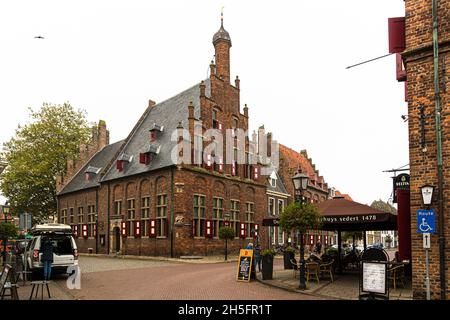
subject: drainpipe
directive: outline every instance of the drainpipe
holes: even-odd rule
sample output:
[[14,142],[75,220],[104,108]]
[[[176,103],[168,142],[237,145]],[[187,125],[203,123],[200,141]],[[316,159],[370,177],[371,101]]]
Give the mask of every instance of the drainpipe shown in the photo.
[[442,156],[442,143],[441,120],[441,107],[440,102],[439,79],[438,42],[438,27],[437,4],[438,0],[432,0],[433,37],[433,48],[434,70],[434,84],[435,106],[435,123],[437,151],[438,188],[438,201],[439,223],[439,245],[440,267],[440,279],[441,299],[446,300],[445,266],[445,248],[444,219],[443,196],[443,179]]
[[108,183],[108,191],[107,200],[108,204],[107,207],[107,232],[106,237],[107,249],[107,253],[109,256],[110,252],[110,184]]
[[176,167],[172,167],[171,170],[171,195],[170,214],[170,254],[172,259],[174,256],[173,247],[173,243],[174,239],[173,238],[174,218],[174,168]]
[[99,208],[98,204],[99,204],[98,192],[98,188],[96,188],[96,232],[95,236],[96,246],[96,254],[98,254],[98,238],[99,230],[98,226],[99,212]]

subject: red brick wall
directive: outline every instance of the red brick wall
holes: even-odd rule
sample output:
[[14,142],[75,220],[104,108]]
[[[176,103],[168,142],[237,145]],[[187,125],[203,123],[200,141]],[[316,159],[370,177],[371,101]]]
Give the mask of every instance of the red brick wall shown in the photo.
[[[425,252],[423,248],[422,235],[417,235],[417,209],[424,209],[422,202],[419,187],[427,183],[437,186],[437,157],[434,116],[435,112],[434,85],[433,78],[434,74],[432,40],[432,26],[431,1],[419,0],[407,0],[405,4],[406,18],[406,51],[402,54],[406,65],[407,79],[409,128],[409,148],[411,183],[410,181],[411,199],[412,276],[413,294],[415,299],[425,298]],[[438,10],[439,36],[439,63],[442,116],[442,120],[444,188],[445,252],[445,260],[447,291],[447,300],[448,298],[450,277],[449,265],[450,233],[450,217],[449,213],[450,205],[450,157],[450,110],[448,96],[450,87],[448,67],[450,63],[449,46],[450,34],[450,0],[440,0]],[[431,236],[430,263],[430,274],[432,298],[437,300],[440,296],[440,267],[438,234]],[[425,136],[427,151],[423,151],[420,144],[419,106],[425,107]],[[437,223],[441,214],[437,209],[437,202],[432,205],[437,213]]]

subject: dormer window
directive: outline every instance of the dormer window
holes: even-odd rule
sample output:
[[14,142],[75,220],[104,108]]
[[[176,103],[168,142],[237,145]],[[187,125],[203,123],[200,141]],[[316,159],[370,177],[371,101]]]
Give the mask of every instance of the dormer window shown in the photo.
[[101,168],[94,167],[92,166],[88,166],[85,171],[85,179],[86,181],[90,181],[94,175],[97,175],[101,170]]
[[154,157],[160,153],[161,146],[159,145],[151,144],[145,152],[141,153],[140,154],[140,163],[147,165],[152,161]]
[[277,176],[275,172],[276,171],[273,171],[269,178],[270,182],[270,185],[275,188],[276,186],[277,180]]
[[123,171],[125,163],[131,163],[133,157],[132,155],[128,155],[123,153],[123,154],[120,155],[116,163],[117,170],[119,171]]
[[163,132],[164,128],[164,126],[154,123],[150,129],[149,128],[150,134],[150,141],[153,142],[157,140],[158,132]]

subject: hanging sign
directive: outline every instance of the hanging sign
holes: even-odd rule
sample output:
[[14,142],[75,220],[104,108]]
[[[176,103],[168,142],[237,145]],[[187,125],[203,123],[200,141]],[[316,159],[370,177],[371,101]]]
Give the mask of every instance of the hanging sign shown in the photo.
[[250,281],[251,269],[253,257],[253,250],[251,249],[241,249],[240,252],[238,263],[237,277],[237,281],[241,281],[248,282]]
[[397,195],[396,191],[399,189],[404,189],[409,190],[410,188],[410,175],[408,174],[401,174],[393,178],[393,203],[397,203]]

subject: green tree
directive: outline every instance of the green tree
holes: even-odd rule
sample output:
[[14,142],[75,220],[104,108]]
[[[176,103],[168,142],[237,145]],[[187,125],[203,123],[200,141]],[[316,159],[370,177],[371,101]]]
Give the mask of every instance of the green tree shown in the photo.
[[388,203],[383,201],[380,199],[372,202],[371,207],[379,210],[382,211],[394,214],[397,214],[397,209]]
[[32,121],[16,129],[15,137],[4,144],[3,156],[9,165],[0,177],[0,189],[4,196],[8,198],[13,213],[28,212],[32,214],[34,219],[38,222],[56,213],[56,175],[65,174],[67,159],[76,159],[79,153],[79,145],[87,142],[90,136],[90,130],[84,111],[76,110],[67,102],[62,105],[45,104],[37,111],[29,110]]
[[306,203],[300,204],[295,202],[288,205],[281,214],[280,217],[279,225],[283,230],[288,232],[297,230],[304,235],[308,230],[320,228],[321,224],[321,218],[316,206],[311,203]]
[[227,255],[228,251],[227,248],[227,244],[228,240],[233,240],[235,236],[235,231],[233,228],[224,226],[219,228],[219,238],[225,240],[225,261],[227,261]]
[[11,223],[7,222],[0,222],[0,240],[5,241],[7,241],[7,239],[16,237],[17,235],[17,227]]

